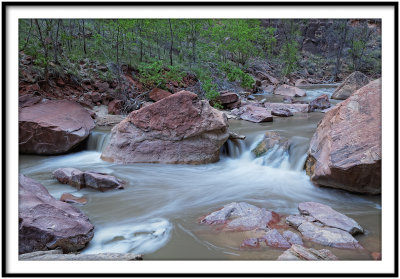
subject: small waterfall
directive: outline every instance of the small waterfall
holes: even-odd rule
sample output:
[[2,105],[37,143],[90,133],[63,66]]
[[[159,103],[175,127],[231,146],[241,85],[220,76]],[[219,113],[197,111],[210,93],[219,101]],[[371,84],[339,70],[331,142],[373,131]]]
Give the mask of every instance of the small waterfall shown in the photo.
[[110,133],[107,131],[92,131],[90,135],[89,136],[87,144],[87,150],[92,150],[96,151],[101,152],[108,142]]
[[221,149],[221,155],[224,155],[233,158],[239,158],[247,148],[244,140],[236,139],[230,140],[232,139],[228,139]]

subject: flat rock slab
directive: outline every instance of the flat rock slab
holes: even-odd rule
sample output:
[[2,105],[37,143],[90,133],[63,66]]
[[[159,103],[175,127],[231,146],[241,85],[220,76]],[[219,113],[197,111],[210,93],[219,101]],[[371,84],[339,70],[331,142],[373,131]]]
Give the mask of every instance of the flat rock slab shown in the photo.
[[129,253],[110,253],[88,254],[78,254],[80,253],[63,254],[62,251],[56,250],[51,251],[42,251],[23,254],[19,255],[19,260],[26,261],[121,261],[142,260],[142,256],[140,255]]
[[88,111],[75,102],[66,100],[58,100],[54,101],[48,101],[21,108],[19,111],[19,152],[23,153],[49,155],[66,153],[75,147],[89,136],[90,132],[95,126],[94,122]]
[[246,105],[239,108],[235,109],[231,111],[232,114],[237,116],[241,118],[240,119],[256,123],[267,122],[272,122],[273,118],[270,111],[264,108],[253,105]]
[[329,206],[314,202],[304,202],[299,204],[298,209],[302,215],[310,215],[323,224],[327,226],[340,229],[345,231],[353,235],[359,233],[363,233],[363,229],[354,219],[350,218],[345,215],[334,210]]
[[290,103],[272,103],[266,102],[268,103],[264,103],[264,107],[268,110],[272,111],[283,110],[287,110],[291,112],[292,113],[307,113],[309,110],[309,106],[308,104],[304,104],[296,103],[298,104]]
[[291,231],[287,230],[283,232],[282,235],[290,244],[296,244],[303,245],[303,242],[301,236]]
[[279,95],[287,96],[292,97],[301,97],[306,96],[306,92],[302,89],[284,84],[275,89],[274,94]]
[[211,213],[200,219],[200,223],[212,225],[213,224],[223,224],[223,230],[228,231],[247,231],[262,228],[267,228],[269,223],[273,218],[272,213],[268,211],[264,208],[259,208],[244,202],[233,202],[216,211]]
[[338,258],[330,251],[326,249],[317,250],[312,248],[308,249],[300,245],[292,245],[290,249],[286,250],[283,254],[278,257],[278,260],[314,260],[312,261],[321,260],[338,260]]
[[269,246],[277,248],[289,248],[292,246],[291,245],[276,229],[272,229],[267,232],[266,233],[262,238],[265,242],[267,246]]
[[57,200],[51,196],[45,187],[34,180],[20,174],[19,179],[19,254],[37,251],[61,248],[65,252],[72,252],[77,251],[85,247],[88,242],[93,238],[94,231],[94,227],[86,216],[78,209],[67,203]]

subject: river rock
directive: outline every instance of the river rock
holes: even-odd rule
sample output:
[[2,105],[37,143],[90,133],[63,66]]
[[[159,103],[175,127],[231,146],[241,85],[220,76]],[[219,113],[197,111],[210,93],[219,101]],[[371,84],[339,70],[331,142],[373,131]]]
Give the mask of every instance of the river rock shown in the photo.
[[290,110],[285,108],[280,108],[282,109],[275,109],[271,110],[271,114],[275,116],[286,117],[293,116],[293,114]]
[[301,89],[296,87],[284,84],[275,89],[274,94],[279,95],[293,97],[301,97],[306,96],[306,92]]
[[327,94],[323,94],[315,99],[309,103],[309,112],[312,112],[318,110],[322,111],[331,107],[331,103],[329,102],[329,98]]
[[82,107],[73,101],[63,100],[54,100],[40,103],[19,109],[19,152],[23,153],[44,154],[48,155],[65,153],[71,150],[88,137],[90,132],[95,126],[94,122],[87,110]]
[[56,178],[59,182],[64,184],[68,184],[78,189],[78,190],[84,187],[85,187],[84,173],[81,171],[77,169],[73,168],[60,168],[55,170],[52,174],[54,178]]
[[172,94],[169,92],[159,88],[155,88],[150,91],[149,96],[150,99],[156,102],[167,97],[171,96]]
[[87,203],[87,199],[83,197],[77,197],[69,193],[63,193],[61,197],[60,196],[60,201],[66,202],[68,203],[85,204]]
[[31,106],[40,102],[42,98],[33,94],[27,94],[19,97],[19,107],[21,108]]
[[291,231],[287,230],[283,232],[282,235],[290,244],[296,244],[303,245],[303,242],[301,237],[297,234]]
[[333,99],[344,100],[346,99],[357,90],[366,85],[370,82],[367,76],[362,73],[358,71],[356,71],[349,75],[342,83],[333,93],[331,97]]
[[270,230],[262,237],[265,242],[267,246],[269,246],[277,248],[290,248],[291,246],[291,244],[275,229],[271,229],[273,230]]
[[329,227],[322,227],[310,222],[303,222],[297,229],[302,233],[303,237],[311,241],[324,245],[337,248],[356,249],[361,249],[363,248],[353,236],[347,232],[340,229],[333,228]]
[[231,140],[235,140],[237,139],[241,140],[245,140],[246,136],[245,135],[241,135],[231,131],[229,131],[229,139]]
[[79,250],[85,247],[88,242],[93,238],[94,228],[87,217],[78,209],[69,204],[57,200],[51,196],[45,187],[34,180],[20,174],[19,179],[19,254],[36,251],[60,248],[65,252],[71,252]]
[[242,243],[240,247],[243,248],[256,248],[260,247],[259,239],[257,238],[248,238],[250,239],[245,239]]
[[283,254],[278,257],[278,260],[332,260],[338,260],[338,258],[330,251],[326,249],[317,250],[312,248],[307,249],[301,245],[293,244],[290,249],[286,250]]
[[306,80],[302,79],[298,79],[295,81],[295,85],[296,87],[301,86],[305,86],[309,85],[309,82]]
[[334,210],[329,206],[314,202],[304,202],[299,204],[298,209],[302,215],[309,215],[311,216],[323,224],[327,226],[340,229],[345,231],[353,235],[359,233],[363,233],[363,228],[354,220]]
[[225,105],[237,102],[239,99],[238,95],[236,93],[230,92],[224,91],[226,92],[220,92],[220,94],[217,99],[221,105]]
[[252,151],[252,152],[256,157],[260,157],[266,153],[272,148],[277,145],[284,150],[288,150],[289,144],[287,139],[279,135],[277,132],[273,131],[268,131],[264,134],[264,138],[261,141]]
[[209,225],[216,224],[224,224],[223,230],[228,231],[247,231],[262,228],[267,228],[269,223],[272,219],[272,213],[268,211],[264,208],[259,208],[250,204],[243,202],[234,202],[224,206],[222,209],[221,209],[211,213],[200,219],[200,223]]
[[265,122],[272,122],[273,118],[270,112],[264,108],[255,106],[256,105],[246,105],[239,108],[232,110],[231,113],[239,117],[243,120],[244,120],[256,123]]
[[305,104],[295,103],[289,104],[291,103],[270,103],[268,102],[264,104],[264,107],[268,110],[272,111],[273,110],[288,110],[293,113],[307,113],[309,109],[309,105],[307,103]]
[[19,260],[24,261],[112,261],[122,261],[141,260],[143,259],[141,255],[134,254],[130,253],[109,253],[87,254],[81,254],[77,253],[63,254],[61,250],[53,250],[49,251],[40,251],[28,253],[23,254],[19,255]]
[[319,124],[316,131],[311,140],[306,165],[306,172],[314,183],[325,186],[343,189],[354,192],[374,194],[381,194],[381,80],[378,79],[359,89],[350,97],[327,112]]
[[311,216],[292,215],[290,215],[286,217],[286,223],[296,228],[296,229],[304,222],[313,222],[317,220]]
[[103,151],[101,158],[106,161],[120,163],[136,163],[140,162],[165,163],[178,163],[199,164],[215,162],[219,160],[219,149],[229,137],[227,119],[225,114],[211,107],[207,101],[199,100],[196,94],[186,91],[180,91],[153,104],[132,112],[121,122],[112,129],[109,145]]

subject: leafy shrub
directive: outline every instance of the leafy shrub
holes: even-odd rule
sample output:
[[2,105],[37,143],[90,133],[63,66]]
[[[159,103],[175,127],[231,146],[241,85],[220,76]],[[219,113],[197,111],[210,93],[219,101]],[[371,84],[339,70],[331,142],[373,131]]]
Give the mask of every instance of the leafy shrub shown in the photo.
[[254,84],[254,81],[252,77],[248,74],[243,71],[238,67],[230,65],[227,63],[222,63],[220,67],[223,71],[224,70],[229,81],[232,82],[236,81],[240,82],[241,86],[248,89],[252,88]]
[[218,98],[220,95],[218,91],[217,85],[212,81],[211,75],[209,71],[202,68],[196,68],[195,71],[197,77],[200,82],[202,90],[203,90],[207,99],[212,102],[214,107],[217,108],[222,108],[222,105],[218,102]]
[[139,79],[141,83],[142,83],[148,87],[156,87],[165,88],[166,82],[171,81],[181,82],[184,74],[178,66],[169,66],[168,68],[164,68],[162,61],[155,61],[150,63],[141,63],[138,68],[140,77]]

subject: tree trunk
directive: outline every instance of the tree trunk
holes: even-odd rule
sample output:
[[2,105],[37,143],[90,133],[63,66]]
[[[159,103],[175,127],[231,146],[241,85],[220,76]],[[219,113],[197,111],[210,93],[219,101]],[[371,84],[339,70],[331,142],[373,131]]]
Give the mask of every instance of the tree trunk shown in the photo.
[[48,49],[44,39],[42,33],[40,26],[37,19],[35,19],[35,23],[37,27],[39,35],[40,40],[44,50],[45,60],[45,64],[44,69],[45,81],[47,85],[48,83],[49,78],[48,69]]
[[172,28],[171,21],[172,20],[168,19],[170,31],[171,40],[170,49],[170,53],[169,51],[170,57],[170,64],[172,67],[173,63],[172,53],[173,47],[173,33]]
[[86,49],[86,43],[85,36],[86,38],[85,33],[85,21],[86,20],[82,19],[82,24],[83,28],[82,26],[83,32],[83,47],[85,55],[87,54]]

